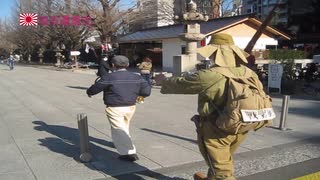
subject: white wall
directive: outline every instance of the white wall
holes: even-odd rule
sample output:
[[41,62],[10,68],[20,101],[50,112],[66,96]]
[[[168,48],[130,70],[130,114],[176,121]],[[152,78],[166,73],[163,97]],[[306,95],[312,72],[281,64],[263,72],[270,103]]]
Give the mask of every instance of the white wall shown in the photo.
[[171,39],[166,39],[162,40],[162,44],[163,66],[163,71],[172,72],[173,68],[173,56],[180,55],[181,53],[181,40],[178,38],[173,38]]
[[[172,72],[173,68],[173,56],[180,55],[181,53],[181,49],[182,45],[186,43],[178,38],[172,38],[170,39],[166,39],[162,40],[162,44],[163,66],[163,71]],[[266,49],[266,45],[278,45],[278,41],[272,38],[260,38],[255,45],[253,50],[264,50]],[[248,43],[251,39],[252,38],[240,37],[233,37],[235,44],[242,49],[244,49]],[[205,59],[203,57],[199,55],[197,60],[201,60]],[[200,47],[200,43],[198,43],[198,47]]]
[[[302,68],[307,67],[305,66],[309,63],[320,63],[320,60],[310,59],[296,59],[295,58],[294,63],[300,63],[302,64]],[[276,60],[272,60],[268,59],[269,60],[256,60],[256,64],[258,64],[258,66],[262,66],[264,64],[268,64],[275,63]]]
[[[259,38],[259,39],[256,43],[253,49],[254,50],[264,50],[266,49],[266,45],[278,45],[278,41],[273,38]],[[251,39],[251,37],[233,37],[235,44],[242,49],[244,49],[247,45]]]

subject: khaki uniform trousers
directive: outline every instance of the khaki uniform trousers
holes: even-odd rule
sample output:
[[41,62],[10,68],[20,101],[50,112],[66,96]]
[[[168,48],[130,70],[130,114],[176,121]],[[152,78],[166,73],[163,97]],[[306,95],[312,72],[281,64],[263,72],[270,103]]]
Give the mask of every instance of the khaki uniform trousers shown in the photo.
[[233,154],[246,137],[247,133],[243,134],[231,135],[225,133],[219,129],[215,126],[213,121],[205,120],[201,121],[200,128],[196,131],[198,131],[198,143],[200,151],[206,162],[209,167],[207,179],[212,180],[235,180],[234,173]]
[[112,140],[116,148],[120,155],[125,155],[134,154],[136,153],[136,149],[131,139],[131,137],[129,131],[129,125],[132,118],[135,112],[136,106],[134,105],[135,106],[115,107],[107,107],[106,110],[106,114],[111,126],[111,130]]

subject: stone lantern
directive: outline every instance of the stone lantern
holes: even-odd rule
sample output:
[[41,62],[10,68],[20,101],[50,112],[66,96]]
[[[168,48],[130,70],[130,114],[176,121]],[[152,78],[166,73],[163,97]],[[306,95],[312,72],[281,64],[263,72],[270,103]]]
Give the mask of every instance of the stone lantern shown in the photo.
[[205,38],[205,35],[201,34],[200,31],[200,22],[203,22],[208,20],[208,16],[205,16],[197,12],[197,5],[192,0],[188,3],[187,12],[181,17],[177,17],[176,15],[176,19],[180,18],[181,19],[185,22],[185,33],[181,34],[180,37],[183,41],[186,41],[186,55],[184,55],[174,56],[173,69],[173,74],[176,76],[180,76],[182,72],[186,72],[195,69],[195,65],[197,64],[197,42],[200,41]]
[[43,56],[44,58],[43,52],[44,52],[42,48],[40,47],[38,51],[39,63],[41,63],[42,65],[43,61]]
[[58,67],[61,67],[62,65],[61,60],[62,54],[61,53],[62,51],[59,47],[58,45],[55,49],[55,53],[57,53],[55,55],[57,62],[55,65]]

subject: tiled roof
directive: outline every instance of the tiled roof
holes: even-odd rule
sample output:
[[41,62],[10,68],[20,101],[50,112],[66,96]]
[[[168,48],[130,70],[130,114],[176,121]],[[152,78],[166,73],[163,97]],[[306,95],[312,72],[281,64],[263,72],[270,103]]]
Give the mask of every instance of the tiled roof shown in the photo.
[[[121,43],[143,41],[154,41],[162,39],[172,38],[179,37],[180,34],[184,33],[184,25],[182,24],[176,24],[178,25],[173,25],[154,28],[135,32],[124,36],[119,38],[119,42]],[[201,27],[200,29],[202,34],[207,34],[211,32],[244,20],[250,17],[250,13],[249,15],[236,16],[224,18],[215,19],[200,23]]]

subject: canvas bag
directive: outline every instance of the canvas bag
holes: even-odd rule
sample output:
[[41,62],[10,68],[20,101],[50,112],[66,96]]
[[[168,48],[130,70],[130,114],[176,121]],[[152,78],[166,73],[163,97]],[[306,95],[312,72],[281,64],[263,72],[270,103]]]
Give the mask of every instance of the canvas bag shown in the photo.
[[262,84],[258,79],[253,77],[253,71],[246,67],[246,71],[244,76],[240,77],[235,76],[228,68],[217,67],[213,69],[227,78],[227,100],[225,105],[223,109],[218,109],[218,116],[216,120],[216,124],[218,128],[230,134],[244,133],[251,130],[257,130],[265,126],[272,124],[272,119],[276,118],[272,106],[272,101],[270,97],[264,92]]

